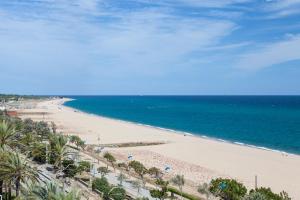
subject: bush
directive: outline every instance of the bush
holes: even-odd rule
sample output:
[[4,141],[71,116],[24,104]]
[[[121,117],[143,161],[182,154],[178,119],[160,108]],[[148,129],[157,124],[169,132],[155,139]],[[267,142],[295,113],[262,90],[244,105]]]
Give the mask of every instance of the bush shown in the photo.
[[265,199],[280,200],[291,200],[291,199],[285,191],[284,193],[284,191],[279,194],[273,193],[271,189],[270,188],[266,188],[263,187],[259,188],[258,188],[254,190],[251,190],[249,196],[253,195],[254,194],[260,194],[260,195],[265,197]]
[[247,191],[246,187],[241,183],[240,183],[233,179],[229,179],[217,178],[218,179],[213,179],[211,182],[210,189],[209,187],[210,192],[216,196],[217,196],[224,200],[239,200],[246,195]]
[[110,187],[110,186],[106,178],[104,177],[100,178],[97,178],[93,180],[92,185],[92,189],[94,190],[96,189],[103,193],[103,196],[105,196],[109,193]]
[[91,167],[91,163],[88,161],[80,161],[79,164],[78,168],[78,172],[81,173],[84,171],[89,172]]
[[117,188],[113,188],[110,193],[109,196],[111,199],[118,200],[124,200],[126,197],[126,192],[123,188],[119,187],[115,187]]
[[73,160],[63,160],[62,164],[64,168],[63,172],[65,173],[66,177],[73,177],[77,174],[78,170]]

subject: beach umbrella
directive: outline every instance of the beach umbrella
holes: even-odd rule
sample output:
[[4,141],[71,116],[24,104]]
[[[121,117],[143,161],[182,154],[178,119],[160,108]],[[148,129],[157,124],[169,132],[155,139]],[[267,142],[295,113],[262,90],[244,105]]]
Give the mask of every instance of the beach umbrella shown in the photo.
[[164,171],[167,173],[171,171],[171,167],[167,165],[167,167],[166,165]]

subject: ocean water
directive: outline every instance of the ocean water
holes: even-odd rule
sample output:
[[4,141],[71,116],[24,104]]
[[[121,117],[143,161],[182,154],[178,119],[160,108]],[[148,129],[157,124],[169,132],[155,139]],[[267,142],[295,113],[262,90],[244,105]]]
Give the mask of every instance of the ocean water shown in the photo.
[[82,111],[107,117],[148,125],[190,133],[195,135],[202,136],[250,145],[298,154],[300,154],[300,96],[70,96],[75,101],[66,102],[65,105]]

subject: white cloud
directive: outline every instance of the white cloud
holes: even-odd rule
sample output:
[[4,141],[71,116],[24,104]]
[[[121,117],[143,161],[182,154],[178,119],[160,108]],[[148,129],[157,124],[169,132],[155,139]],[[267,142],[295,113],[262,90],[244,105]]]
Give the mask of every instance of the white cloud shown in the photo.
[[300,49],[299,51],[300,43],[300,35],[297,35],[293,36],[289,36],[288,39],[274,43],[266,45],[259,50],[257,50],[254,52],[243,55],[237,64],[237,67],[242,69],[251,70],[259,70],[270,66],[300,59]]
[[185,4],[194,6],[203,7],[212,7],[217,8],[224,7],[229,5],[245,3],[245,2],[249,2],[249,0],[176,0],[179,2],[185,3]]
[[[81,0],[71,3],[67,1],[56,1],[51,3],[49,0],[48,4],[39,4],[35,6],[41,10],[49,8],[49,12],[36,17],[36,13],[31,13],[34,17],[24,18],[18,11],[10,10],[0,17],[0,28],[6,31],[0,32],[0,43],[8,47],[0,49],[0,63],[4,64],[4,60],[17,68],[21,66],[19,60],[35,70],[39,67],[47,68],[53,70],[68,69],[84,67],[85,71],[90,71],[93,75],[105,68],[106,75],[115,71],[130,71],[138,73],[167,73],[177,64],[186,60],[190,54],[203,50],[211,46],[217,46],[223,38],[230,34],[237,27],[233,22],[226,20],[212,20],[201,18],[192,18],[173,15],[163,8],[151,9],[145,8],[133,11],[107,10],[103,13],[103,4],[99,1],[94,1],[90,4],[78,4]],[[102,13],[96,19],[86,10],[92,10],[96,13]]]
[[300,14],[300,0],[274,0],[267,2],[267,4],[265,10],[270,13],[269,18],[278,18],[285,17],[293,15]]

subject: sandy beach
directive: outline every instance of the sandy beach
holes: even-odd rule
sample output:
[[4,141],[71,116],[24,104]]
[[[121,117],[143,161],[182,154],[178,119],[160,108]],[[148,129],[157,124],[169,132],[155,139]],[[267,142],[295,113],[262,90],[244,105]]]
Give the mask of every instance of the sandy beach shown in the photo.
[[35,108],[19,110],[21,118],[30,118],[37,120],[53,121],[57,124],[58,130],[66,134],[77,134],[89,144],[98,144],[98,137],[101,144],[111,144],[141,142],[147,143],[152,142],[165,143],[158,145],[132,147],[112,148],[106,149],[116,155],[119,160],[126,159],[128,154],[132,154],[135,159],[141,161],[148,167],[156,166],[162,169],[167,165],[171,166],[172,170],[169,175],[177,174],[184,174],[188,182],[189,188],[195,188],[200,183],[209,182],[211,178],[222,176],[235,178],[244,183],[249,189],[254,187],[256,174],[258,178],[258,186],[271,187],[275,192],[279,192],[283,190],[287,191],[293,199],[300,199],[300,185],[299,181],[300,177],[300,156],[291,154],[254,148],[245,146],[187,135],[170,131],[102,117],[77,111],[71,108],[61,105],[68,99],[56,99],[38,102]]

